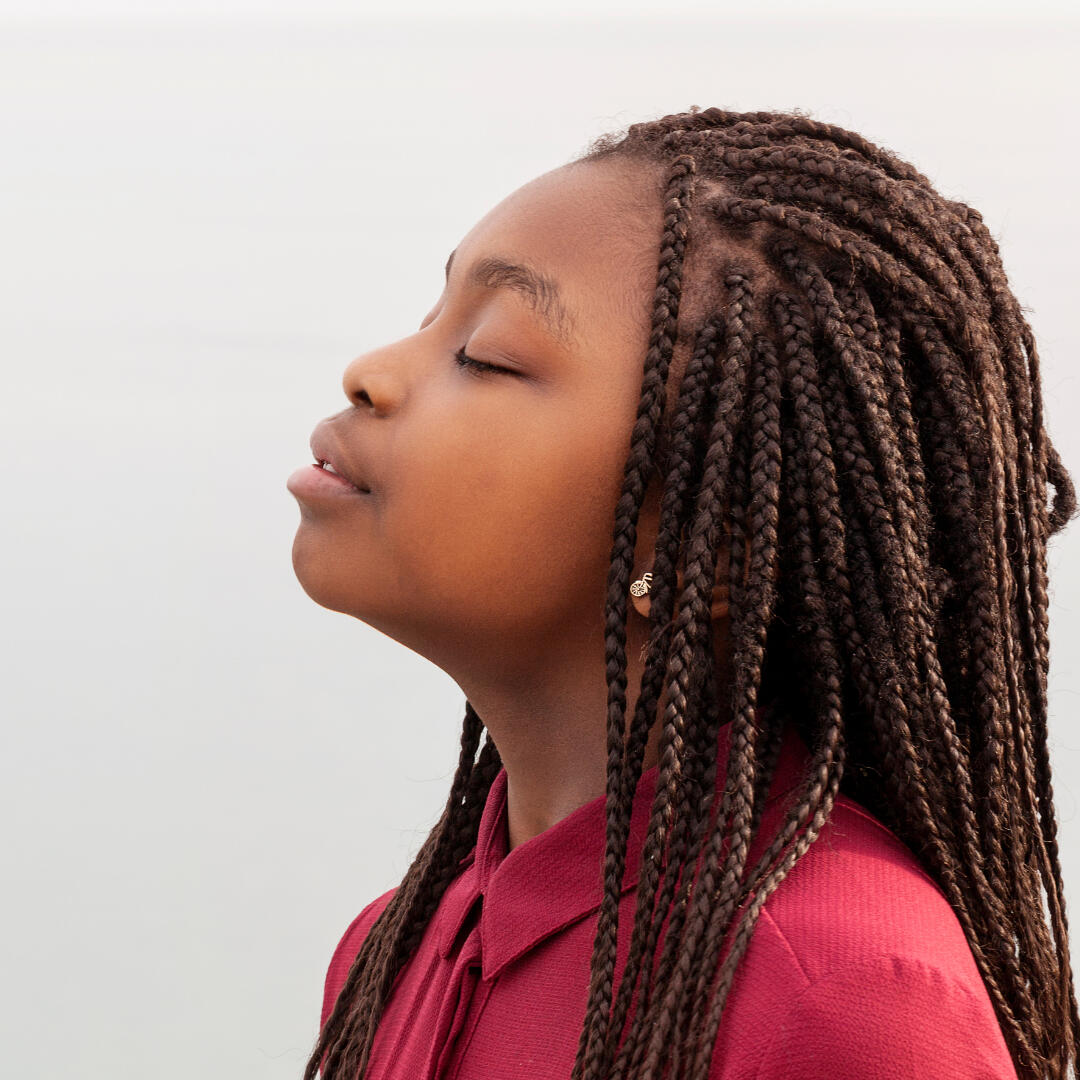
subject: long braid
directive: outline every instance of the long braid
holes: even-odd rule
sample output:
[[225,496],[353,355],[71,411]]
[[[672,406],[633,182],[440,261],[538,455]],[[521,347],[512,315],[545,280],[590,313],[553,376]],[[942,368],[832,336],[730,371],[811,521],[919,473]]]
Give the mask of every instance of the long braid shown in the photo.
[[484,802],[501,764],[495,745],[488,736],[477,760],[476,752],[484,726],[471,704],[467,701],[459,761],[445,809],[390,901],[368,932],[304,1070],[304,1080],[313,1080],[319,1070],[324,1078],[363,1076],[379,1018],[395,976],[411,954],[446,888],[457,874],[461,860],[468,854],[475,842]]
[[[764,902],[816,838],[828,819],[843,773],[845,760],[843,707],[841,697],[842,669],[814,559],[804,560],[807,609],[814,614],[820,665],[809,686],[818,711],[826,717],[821,741],[813,748],[810,776],[801,801],[787,819],[802,824],[808,814],[813,814],[809,825],[756,889],[753,900],[735,924],[735,937],[719,968],[716,988],[711,995],[694,993],[695,1015],[704,1015],[703,1025],[693,1024],[699,1035],[690,1071],[684,1074],[692,1080],[707,1080],[714,1045],[724,1004],[733,982],[735,969],[745,951]],[[718,957],[723,955],[721,932],[709,934],[714,946],[706,950],[699,987],[709,985]],[[809,456],[804,445],[788,439],[783,452],[795,461],[802,459],[810,475]],[[810,528],[810,519],[805,502],[796,504],[803,528]],[[732,922],[726,916],[721,928],[725,933]],[[807,495],[806,486],[801,484],[794,494]],[[714,915],[710,931],[720,922]]]
[[[692,469],[696,440],[714,383],[717,346],[723,342],[722,326],[710,320],[700,331],[680,386],[680,406],[672,423],[669,454],[672,464],[667,472],[661,509],[653,571],[661,584],[650,591],[650,623],[669,629],[674,596],[666,584],[674,566],[687,511],[690,486],[697,479]],[[639,1008],[645,1008],[651,989],[651,969],[640,970],[641,959],[654,953],[660,927],[646,917],[649,913],[639,908],[637,921],[648,924],[648,936],[643,940],[636,926],[631,949],[613,1008],[605,1055],[612,1054],[614,1042],[621,1035],[632,995],[637,989],[641,995]],[[650,723],[655,714],[666,670],[666,654],[649,657],[631,729],[631,758],[639,760]],[[706,761],[706,775],[698,778],[702,794],[710,789],[709,764],[715,769],[715,758],[706,747],[696,747],[695,760]],[[679,844],[687,842],[682,818],[677,820],[672,859],[678,860]],[[711,725],[705,724],[703,734],[707,740]],[[677,933],[678,917],[668,934]],[[717,724],[720,715],[711,714]],[[629,807],[628,802],[623,804],[624,813]]]
[[[730,418],[741,413],[748,368],[750,341],[742,326],[742,312],[749,300],[750,290],[746,274],[736,272],[726,275],[724,282],[731,299],[726,330],[727,348],[719,373],[719,392],[710,430],[709,447],[687,545],[685,582],[673,636],[672,652],[678,652],[681,662],[673,666],[672,691],[669,695],[665,720],[682,713],[679,722],[685,725],[685,687],[695,670],[707,663],[704,650],[712,648],[707,630],[718,549],[718,537],[722,529],[721,510],[727,494],[735,434]],[[655,1054],[654,1045],[667,1039],[670,1011],[665,1008],[659,1025],[651,1026],[648,1054]],[[669,928],[666,943],[676,941],[681,924],[681,915]],[[674,881],[679,868],[673,854],[665,881]],[[671,891],[664,891],[660,908],[661,919],[667,910]],[[677,985],[686,976],[682,964],[673,972]],[[673,792],[680,811],[687,812],[682,800]],[[639,902],[638,911],[652,910]],[[753,752],[752,743],[748,741],[749,753]]]
[[[667,191],[664,230],[651,338],[644,369],[642,396],[632,434],[630,455],[625,467],[623,491],[616,510],[611,570],[609,575],[605,643],[609,687],[608,726],[607,847],[603,872],[605,890],[595,939],[587,1011],[571,1080],[597,1080],[609,1024],[616,951],[619,898],[621,893],[629,815],[627,793],[637,787],[642,761],[625,759],[626,672],[625,640],[628,589],[636,541],[636,526],[654,456],[657,432],[664,409],[667,373],[675,342],[688,214],[694,180],[692,159],[681,157],[674,162]],[[664,758],[650,825],[649,849],[643,857],[643,881],[655,883],[654,867],[669,818],[666,802],[666,775],[672,767],[671,753],[661,747]],[[665,744],[676,736],[666,727]]]
[[[745,358],[751,390],[746,426],[738,439],[734,467],[729,617],[737,647],[733,659],[735,674],[732,709],[735,716],[754,708],[766,652],[768,626],[776,601],[781,463],[780,434],[780,365],[771,341],[749,333],[754,308],[741,311],[737,292],[728,307],[736,320],[745,317],[747,344]],[[728,760],[729,789],[735,773],[742,779],[720,810],[722,826],[714,829],[694,899],[693,917],[684,944],[680,978],[667,987],[667,1006],[676,1014],[672,1066],[678,1076],[690,1062],[681,1057],[698,1015],[694,1007],[704,994],[702,956],[714,955],[715,927],[726,924],[728,910],[714,911],[710,902],[719,881],[722,896],[732,894],[746,864],[750,843],[763,816],[765,796],[777,762],[779,726],[761,731],[755,722],[746,729],[752,740],[752,757],[741,750],[732,726],[732,750]],[[728,809],[739,845],[722,850],[718,842],[725,836]],[[681,988],[696,982],[699,991],[688,995]],[[738,340],[739,322],[732,325],[732,338]],[[769,723],[777,719],[765,712]]]

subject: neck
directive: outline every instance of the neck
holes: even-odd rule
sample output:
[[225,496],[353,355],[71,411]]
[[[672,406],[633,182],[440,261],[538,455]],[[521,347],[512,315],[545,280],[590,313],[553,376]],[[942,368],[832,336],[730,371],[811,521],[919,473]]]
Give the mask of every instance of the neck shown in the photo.
[[[507,775],[508,851],[546,830],[583,805],[607,793],[607,733],[608,697],[603,636],[595,633],[584,638],[565,638],[544,656],[542,667],[511,685],[496,678],[457,680],[494,740]],[[647,621],[632,614],[627,631],[627,684],[626,731],[634,714],[643,667],[640,653],[649,632]],[[664,700],[661,696],[643,755],[642,773],[657,765]]]

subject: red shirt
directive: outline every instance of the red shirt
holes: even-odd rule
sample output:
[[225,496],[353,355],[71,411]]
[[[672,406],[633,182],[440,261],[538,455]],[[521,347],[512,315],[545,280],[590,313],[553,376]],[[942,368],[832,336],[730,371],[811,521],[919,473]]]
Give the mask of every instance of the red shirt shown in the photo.
[[[955,912],[908,848],[861,806],[841,794],[821,834],[765,903],[728,995],[713,1053],[710,1080],[885,1080],[890,1079],[1013,1080],[1017,1077],[987,992]],[[601,795],[507,854],[506,773],[502,769],[494,781],[484,808],[476,847],[444,895],[415,953],[398,975],[375,1036],[365,1080],[566,1080],[570,1075],[585,1014],[591,955],[602,896],[600,873],[605,844],[606,798]],[[616,990],[628,953],[641,855],[659,766],[645,772],[635,798],[621,904],[614,986]],[[789,726],[750,865],[773,836],[800,781],[809,751]],[[391,889],[368,904],[345,933],[328,967],[322,1015],[324,1024],[364,937],[395,891]],[[721,729],[717,789],[723,791],[729,723]]]

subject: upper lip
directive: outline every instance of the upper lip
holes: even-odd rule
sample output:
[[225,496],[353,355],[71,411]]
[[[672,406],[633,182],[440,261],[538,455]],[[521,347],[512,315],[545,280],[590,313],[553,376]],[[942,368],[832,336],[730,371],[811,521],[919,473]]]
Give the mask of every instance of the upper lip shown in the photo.
[[358,475],[351,460],[347,463],[337,435],[333,428],[324,420],[318,424],[311,435],[310,447],[317,463],[329,463],[338,474],[361,491],[371,491],[367,481]]

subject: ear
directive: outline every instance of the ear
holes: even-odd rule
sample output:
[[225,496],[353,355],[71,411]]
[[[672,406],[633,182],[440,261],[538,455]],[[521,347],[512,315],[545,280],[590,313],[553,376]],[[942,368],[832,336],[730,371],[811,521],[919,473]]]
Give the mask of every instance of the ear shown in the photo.
[[[661,494],[659,485],[651,482],[646,491],[639,516],[635,551],[634,570],[630,584],[644,580],[650,587],[640,595],[635,595],[635,590],[631,588],[629,598],[633,608],[643,619],[650,617],[652,584],[644,575],[653,571],[652,563],[658,531]],[[711,619],[726,619],[729,614],[729,558],[727,542],[720,542],[711,605]],[[676,570],[676,606],[684,585],[684,579],[681,567],[683,561],[681,555]],[[722,509],[722,520],[725,537],[731,537],[726,502]],[[745,569],[748,570],[750,543],[747,536]]]

